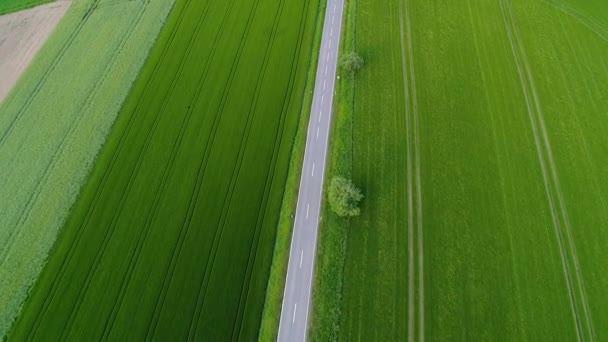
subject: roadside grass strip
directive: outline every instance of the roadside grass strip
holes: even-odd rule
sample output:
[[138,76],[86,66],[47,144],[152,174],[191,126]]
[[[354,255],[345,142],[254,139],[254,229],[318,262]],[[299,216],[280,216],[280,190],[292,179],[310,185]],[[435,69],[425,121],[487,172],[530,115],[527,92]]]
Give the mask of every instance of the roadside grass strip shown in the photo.
[[94,165],[42,273],[9,338],[15,341],[45,339],[70,340],[254,340],[258,336],[280,209],[291,152],[304,98],[304,91],[312,50],[312,41],[318,5],[317,1],[273,0],[217,1],[177,0]]
[[74,0],[70,8],[49,39],[0,107],[0,180],[0,246],[0,322],[0,336],[5,335],[27,295],[28,290],[38,275],[99,150],[168,13],[173,2],[110,2],[103,0]]

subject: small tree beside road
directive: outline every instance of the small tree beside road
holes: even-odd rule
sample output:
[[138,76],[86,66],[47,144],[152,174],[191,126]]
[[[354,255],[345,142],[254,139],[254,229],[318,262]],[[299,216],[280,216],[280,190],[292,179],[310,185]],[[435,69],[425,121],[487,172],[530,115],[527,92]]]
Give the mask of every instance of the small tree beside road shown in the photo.
[[348,53],[341,57],[340,66],[344,73],[350,77],[354,77],[355,73],[362,68],[364,64],[364,60],[360,55],[353,51]]
[[364,197],[360,189],[355,186],[352,181],[341,176],[336,176],[331,181],[329,191],[329,203],[332,210],[340,217],[349,217],[358,216],[360,213],[359,203]]

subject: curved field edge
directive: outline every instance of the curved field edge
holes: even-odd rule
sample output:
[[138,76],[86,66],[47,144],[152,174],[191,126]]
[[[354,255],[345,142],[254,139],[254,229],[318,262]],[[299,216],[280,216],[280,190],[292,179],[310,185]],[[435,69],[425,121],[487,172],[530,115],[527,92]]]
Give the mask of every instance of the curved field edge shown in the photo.
[[[92,8],[99,1],[75,0],[66,14],[0,107],[0,163],[11,166],[0,169],[0,180],[4,190],[0,196],[0,206],[4,209],[0,215],[0,302],[4,303],[0,311],[0,336],[5,337],[28,293],[29,289],[37,277],[100,148],[103,144],[121,106],[172,6],[173,1],[146,3],[115,3],[104,1]],[[136,24],[135,19],[138,12],[141,16]]]
[[5,0],[0,3],[0,15],[4,14],[18,11],[34,7],[41,4],[48,3],[55,0]]
[[[156,45],[147,64],[124,107],[41,277],[11,337],[17,340],[40,336],[63,339],[71,336],[135,339],[145,336],[172,339],[205,337],[211,339],[246,339],[257,337],[287,169],[302,104],[318,2],[256,0],[221,2],[178,1],[180,11],[187,13],[165,60],[161,44]],[[207,2],[214,8],[205,23],[201,14]],[[179,15],[172,14],[164,27],[175,26]],[[158,41],[166,39],[173,29],[163,30]],[[225,17],[233,30],[223,29]],[[184,3],[191,3],[193,8],[183,11]],[[272,31],[279,35],[265,31],[274,20]],[[283,15],[261,15],[283,11]],[[158,70],[153,64],[162,59]]]
[[307,79],[297,131],[294,139],[287,177],[282,202],[272,260],[260,330],[259,341],[275,341],[277,337],[289,255],[290,242],[292,234],[294,216],[296,208],[302,164],[304,156],[307,129],[312,103],[312,97],[314,86],[323,22],[322,20],[326,5],[326,0],[321,0],[315,20],[316,24],[314,37],[311,43],[313,47],[309,63]]

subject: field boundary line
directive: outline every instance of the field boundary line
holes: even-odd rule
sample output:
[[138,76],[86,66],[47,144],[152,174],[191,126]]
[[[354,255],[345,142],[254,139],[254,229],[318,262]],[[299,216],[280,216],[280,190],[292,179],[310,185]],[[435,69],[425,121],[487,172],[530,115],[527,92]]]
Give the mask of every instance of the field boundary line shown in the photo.
[[544,116],[527,56],[525,48],[520,35],[516,19],[512,11],[511,0],[508,0],[508,8],[515,31],[515,37],[517,40],[527,74],[536,108],[536,112],[545,146],[553,182],[561,214],[565,227],[568,243],[576,274],[574,275],[582,301],[583,309],[589,335],[593,342],[595,339],[595,334],[593,329],[592,320],[589,313],[587,296],[584,287],[584,280],[581,273],[575,243],[571,231],[571,225],[565,201],[562,192],[556,165],[554,161],[552,149],[545,123]]
[[72,33],[70,34],[49,66],[45,71],[41,79],[36,84],[32,93],[30,93],[22,107],[18,111],[14,118],[10,121],[8,126],[0,138],[0,148],[2,148],[7,137],[12,131],[14,126],[20,119],[30,106],[34,99],[35,99],[47,80],[54,71],[56,67],[63,58],[66,52],[78,35],[82,28],[88,21],[93,11],[91,9],[102,0],[93,0],[88,10],[86,10],[84,15]]
[[[124,147],[124,142],[133,127],[133,123],[141,112],[140,109],[144,95],[148,93],[151,87],[151,81],[146,86],[143,93],[132,112],[133,113],[128,119],[127,126],[121,135],[117,147],[118,152],[113,154],[108,167],[104,171],[102,178],[97,185],[97,189],[87,212],[67,252],[67,256],[63,260],[61,264],[59,273],[54,279],[50,294],[44,301],[42,307],[38,313],[34,321],[34,327],[28,335],[28,340],[33,330],[37,330],[37,325],[39,325],[39,318],[41,314],[44,316],[48,307],[53,299],[58,286],[66,271],[66,266],[70,261],[73,256],[75,246],[78,245],[86,227],[92,213],[97,206],[101,193],[105,187],[109,176],[116,164],[118,156]],[[171,34],[161,54],[161,56],[155,65],[152,75],[152,81],[157,76],[156,71],[165,59],[167,55],[169,45],[175,39],[175,29]],[[177,26],[181,25],[182,16],[179,20]]]
[[[41,314],[44,316],[48,306],[53,299],[58,285],[65,272],[66,262],[69,263],[73,255],[75,246],[78,245],[81,238],[84,233],[85,228],[88,224],[92,212],[97,205],[100,196],[108,180],[109,175],[114,168],[119,154],[122,150],[124,146],[124,141],[131,130],[135,119],[141,111],[139,109],[142,103],[143,94],[142,96],[136,105],[124,131],[122,133],[119,141],[117,147],[118,152],[113,155],[109,165],[104,171],[102,178],[98,184],[94,197],[85,217],[78,230],[67,252],[67,256],[63,260],[61,264],[59,273],[55,278],[50,291],[50,295],[46,297],[41,308],[38,313],[34,321],[34,327],[30,331],[28,335],[28,339],[32,332],[37,329],[36,325],[39,325],[39,318]],[[161,63],[166,58],[169,46],[175,37],[175,29],[170,36],[168,41],[163,50],[159,59],[156,64],[152,75],[152,79],[156,78],[156,71]],[[151,82],[149,82],[144,90],[144,94],[147,94],[151,87]],[[181,25],[181,19],[176,26]]]
[[137,177],[141,166],[142,165],[151,142],[160,121],[161,115],[167,105],[167,100],[174,91],[177,81],[184,71],[183,65],[184,60],[190,55],[192,43],[196,38],[200,30],[199,30],[205,17],[201,15],[201,20],[199,20],[197,28],[190,41],[189,48],[182,58],[182,62],[177,72],[169,89],[169,95],[165,96],[162,103],[161,108],[156,117],[151,130],[147,135],[144,147],[138,156],[136,163],[136,168],[132,172],[128,182],[126,190],[121,197],[120,203],[117,209],[113,214],[109,229],[106,233],[100,249],[96,257],[93,265],[87,273],[84,286],[80,288],[75,307],[70,315],[67,324],[67,329],[63,330],[69,334],[73,325],[75,315],[77,315],[80,310],[82,302],[89,288],[90,283],[94,275],[97,271],[99,264],[105,253],[107,247],[113,236],[114,232],[124,208],[124,204],[127,200]]
[[[83,115],[79,115],[68,125],[68,132],[64,134],[59,144],[58,148],[54,151],[50,161],[45,168],[42,175],[38,180],[34,189],[20,214],[16,224],[13,228],[5,245],[7,246],[0,251],[0,264],[3,264],[7,256],[13,248],[12,240],[21,235],[20,227],[27,222],[28,218],[42,191],[42,188],[56,167],[59,158],[63,152],[66,142],[71,135],[79,125],[83,118]],[[87,112],[96,94],[96,90],[107,80],[109,70],[115,66],[116,60],[122,49],[130,36],[139,23],[147,7],[146,5],[142,5],[137,17],[130,25],[120,41],[117,48],[113,53],[101,77],[95,84],[92,91],[86,97],[79,111],[81,113]]]
[[[183,137],[194,110],[192,106],[188,106],[188,109],[184,117],[169,157],[169,161],[163,172],[163,177],[154,196],[154,202],[146,218],[142,231],[139,235],[136,248],[134,252],[136,260],[130,260],[129,267],[127,273],[123,279],[119,292],[119,296],[114,303],[111,313],[104,326],[104,331],[102,335],[102,339],[107,338],[114,324],[116,317],[122,306],[123,300],[132,278],[132,274],[140,258],[142,249],[147,240],[150,229],[156,218],[156,209],[164,195],[166,188],[167,182],[173,173],[176,158],[178,153],[182,147]],[[216,44],[214,44],[211,49],[211,53],[205,64],[205,70],[199,79],[197,85],[197,89],[194,95],[196,99],[200,93],[209,68],[209,65],[214,53]],[[211,2],[207,2],[203,11],[204,11],[200,24],[205,21]],[[197,27],[197,33],[194,35],[198,36],[198,31],[201,27]]]

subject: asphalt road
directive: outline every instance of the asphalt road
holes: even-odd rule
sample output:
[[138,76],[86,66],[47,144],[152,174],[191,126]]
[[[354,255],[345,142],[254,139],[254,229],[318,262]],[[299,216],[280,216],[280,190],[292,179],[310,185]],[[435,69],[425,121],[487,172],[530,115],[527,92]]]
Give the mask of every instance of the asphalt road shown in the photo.
[[328,0],[326,9],[314,91],[303,164],[291,245],[278,337],[278,342],[297,342],[306,340],[310,303],[317,236],[327,149],[331,117],[343,11],[343,0]]

